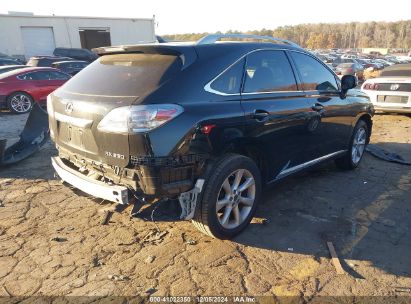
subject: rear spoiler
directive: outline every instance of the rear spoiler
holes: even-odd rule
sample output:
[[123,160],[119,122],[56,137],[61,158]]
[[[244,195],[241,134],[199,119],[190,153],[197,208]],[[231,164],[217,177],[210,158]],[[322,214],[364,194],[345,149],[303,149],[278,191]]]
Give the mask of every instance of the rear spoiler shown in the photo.
[[35,103],[30,113],[24,128],[19,137],[20,137],[19,141],[6,149],[7,139],[0,139],[0,167],[13,164],[23,160],[27,158],[39,150],[46,143],[49,138],[49,133],[48,116],[47,112],[40,107],[37,103]]
[[153,44],[131,45],[124,45],[116,46],[100,47],[91,50],[100,56],[114,54],[138,53],[147,54],[151,54],[170,55],[180,57],[183,63],[183,69],[187,67],[193,63],[198,57],[198,55],[195,49],[194,45],[189,44],[185,44],[151,43]]

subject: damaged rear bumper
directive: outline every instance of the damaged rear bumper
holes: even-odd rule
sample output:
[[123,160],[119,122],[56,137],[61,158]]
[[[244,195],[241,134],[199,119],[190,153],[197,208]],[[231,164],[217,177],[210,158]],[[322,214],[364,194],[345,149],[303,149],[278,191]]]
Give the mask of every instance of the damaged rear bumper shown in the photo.
[[[86,158],[80,154],[72,152],[62,147],[57,146],[59,153],[59,159],[62,164],[60,167],[64,169],[67,168],[72,173],[76,173],[80,178],[87,179],[90,175],[94,181],[108,185],[116,185],[129,189],[130,194],[150,200],[161,198],[176,198],[182,193],[192,189],[196,181],[201,175],[204,168],[205,158],[203,155],[188,155],[177,157],[143,157],[130,159],[130,164],[126,167],[121,168],[115,166],[97,162]],[[118,198],[114,199],[106,198],[108,200],[118,202],[126,200]],[[84,187],[73,185],[91,195]],[[103,197],[97,192],[94,196],[99,197]]]
[[128,204],[129,200],[129,191],[126,187],[117,185],[111,185],[107,183],[92,179],[82,174],[66,165],[59,157],[52,157],[52,164],[56,172],[62,180],[68,183],[78,189],[90,195],[104,199],[110,201],[122,204]]

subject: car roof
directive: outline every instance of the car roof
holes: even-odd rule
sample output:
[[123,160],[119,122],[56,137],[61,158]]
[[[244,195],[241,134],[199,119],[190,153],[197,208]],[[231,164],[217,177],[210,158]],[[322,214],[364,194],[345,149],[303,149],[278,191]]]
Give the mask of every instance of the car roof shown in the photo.
[[54,56],[44,55],[45,56],[41,55],[35,55],[37,56],[33,56],[29,59],[31,60],[32,59],[57,59],[61,58],[68,59],[71,57]]
[[12,67],[12,68],[17,67],[22,68],[27,67],[29,66],[21,65],[8,65],[4,66],[0,66],[0,70],[2,69],[6,69]]
[[146,44],[128,45],[105,47],[98,48],[92,50],[101,56],[109,55],[133,53],[156,54],[180,56],[183,60],[183,69],[191,64],[198,59],[200,60],[218,56],[223,57],[228,56],[234,58],[239,58],[250,52],[257,50],[281,49],[294,50],[310,55],[311,53],[301,48],[286,44],[265,42],[221,42],[209,44],[185,43],[172,42],[166,43],[156,43]]
[[48,67],[25,67],[27,68],[18,69],[7,72],[1,75],[0,74],[0,79],[3,79],[12,76],[17,76],[26,73],[30,72],[43,71],[41,70],[48,71],[56,71],[60,72],[59,70],[54,68]]
[[70,63],[85,63],[89,64],[89,62],[81,60],[67,60],[65,61],[59,61],[52,63],[55,64]]

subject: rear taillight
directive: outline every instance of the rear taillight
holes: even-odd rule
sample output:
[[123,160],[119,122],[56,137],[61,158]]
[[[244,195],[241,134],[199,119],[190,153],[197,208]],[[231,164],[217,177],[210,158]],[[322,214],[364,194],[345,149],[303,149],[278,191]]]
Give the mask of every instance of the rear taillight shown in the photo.
[[363,89],[368,90],[378,90],[379,88],[379,84],[373,83],[368,83],[364,85]]
[[105,116],[98,125],[98,130],[103,132],[116,133],[136,133],[147,132],[161,126],[162,125],[171,120],[183,112],[183,108],[181,106],[173,104],[160,104],[154,105],[138,105],[127,107],[122,107],[114,109]]

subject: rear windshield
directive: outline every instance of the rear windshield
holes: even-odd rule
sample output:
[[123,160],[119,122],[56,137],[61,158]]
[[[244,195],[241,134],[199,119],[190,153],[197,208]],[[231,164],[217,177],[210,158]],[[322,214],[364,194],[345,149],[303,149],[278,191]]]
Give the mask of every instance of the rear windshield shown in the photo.
[[391,76],[402,77],[411,77],[411,65],[407,64],[404,64],[400,65],[396,65],[389,68],[385,68],[381,73],[380,76],[383,77]]
[[70,93],[87,94],[94,95],[138,97],[152,90],[169,79],[181,70],[182,66],[181,59],[177,56],[153,54],[119,54],[115,55],[105,55],[86,67],[64,86],[64,90]]

